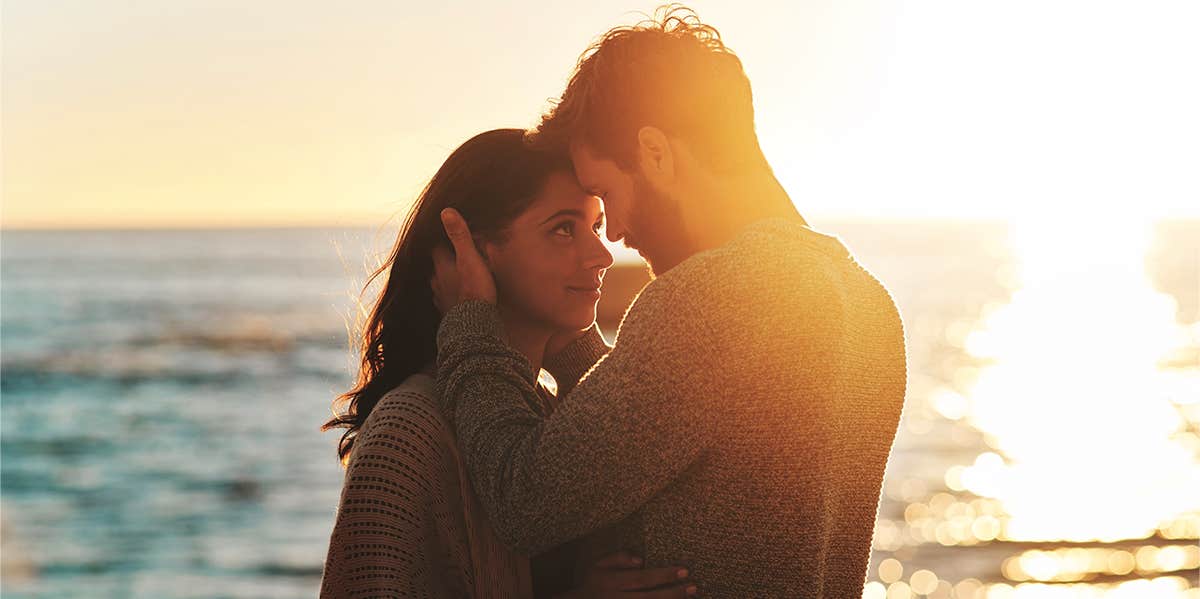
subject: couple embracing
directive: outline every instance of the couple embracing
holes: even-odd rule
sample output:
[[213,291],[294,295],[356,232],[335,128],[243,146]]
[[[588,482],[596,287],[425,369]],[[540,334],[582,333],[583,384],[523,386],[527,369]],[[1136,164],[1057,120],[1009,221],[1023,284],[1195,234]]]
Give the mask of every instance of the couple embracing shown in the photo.
[[[609,31],[583,55],[560,100],[532,131],[501,129],[478,134],[455,150],[429,182],[408,217],[388,262],[375,274],[388,277],[364,329],[360,373],[355,387],[340,398],[347,408],[324,427],[346,429],[338,449],[347,469],[322,581],[322,597],[861,597],[885,466],[903,405],[906,375],[903,327],[885,286],[858,264],[838,238],[812,230],[774,176],[756,138],[750,86],[739,60],[690,10],[667,6],[650,21]],[[611,347],[594,324],[603,275],[614,262],[601,237],[635,248],[655,275],[628,308]]]

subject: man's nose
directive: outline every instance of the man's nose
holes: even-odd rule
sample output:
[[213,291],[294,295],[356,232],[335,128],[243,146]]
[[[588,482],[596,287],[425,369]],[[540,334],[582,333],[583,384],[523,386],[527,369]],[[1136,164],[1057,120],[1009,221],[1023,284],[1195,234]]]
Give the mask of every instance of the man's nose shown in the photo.
[[605,226],[605,234],[608,240],[615,243],[621,240],[626,235],[623,226],[617,221],[610,219]]

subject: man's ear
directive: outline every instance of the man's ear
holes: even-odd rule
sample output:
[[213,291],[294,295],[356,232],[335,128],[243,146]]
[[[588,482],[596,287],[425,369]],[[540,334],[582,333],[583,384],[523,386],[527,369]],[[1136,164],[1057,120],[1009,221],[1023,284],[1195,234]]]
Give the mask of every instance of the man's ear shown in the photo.
[[674,181],[675,175],[675,164],[673,152],[667,136],[662,130],[651,126],[644,126],[637,132],[638,144],[638,161],[643,174],[651,183],[661,187],[668,185]]

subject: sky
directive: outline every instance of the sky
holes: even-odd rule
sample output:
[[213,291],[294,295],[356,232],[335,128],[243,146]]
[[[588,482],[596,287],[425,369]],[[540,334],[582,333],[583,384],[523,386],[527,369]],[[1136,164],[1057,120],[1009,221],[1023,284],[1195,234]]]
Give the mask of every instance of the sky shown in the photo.
[[[376,225],[402,214],[444,158],[461,142],[484,129],[532,125],[552,97],[559,96],[581,50],[608,28],[637,21],[653,2],[316,2],[304,0],[125,2],[30,0],[3,3],[0,227],[51,228]],[[1188,0],[1131,2],[934,0],[754,2],[690,2],[742,59],[754,89],[758,133],[768,159],[802,214],[810,217],[884,219],[1077,219],[1096,214],[1200,218],[1200,83],[1194,60],[1200,53],[1200,4]]]

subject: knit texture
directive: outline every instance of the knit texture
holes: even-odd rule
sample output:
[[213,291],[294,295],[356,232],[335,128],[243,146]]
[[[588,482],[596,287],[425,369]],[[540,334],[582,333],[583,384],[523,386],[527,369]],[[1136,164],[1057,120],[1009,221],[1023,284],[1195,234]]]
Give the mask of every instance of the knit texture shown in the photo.
[[529,559],[512,553],[496,539],[468,483],[451,431],[439,413],[432,378],[418,373],[382,397],[366,419],[350,455],[319,594],[322,598],[409,597],[416,598],[503,598],[532,596]]
[[533,408],[537,390],[527,360],[503,342],[503,327],[494,305],[468,301],[448,311],[439,329],[438,384],[444,411],[454,428],[471,479],[499,539],[527,555],[585,534],[585,560],[624,548],[645,557],[647,566],[685,565],[705,597],[860,597],[864,585],[883,474],[904,403],[906,371],[903,327],[894,302],[882,284],[856,262],[839,239],[813,231],[799,219],[770,218],[754,223],[725,245],[696,254],[648,284],[627,311],[613,347],[563,397],[548,418]]

